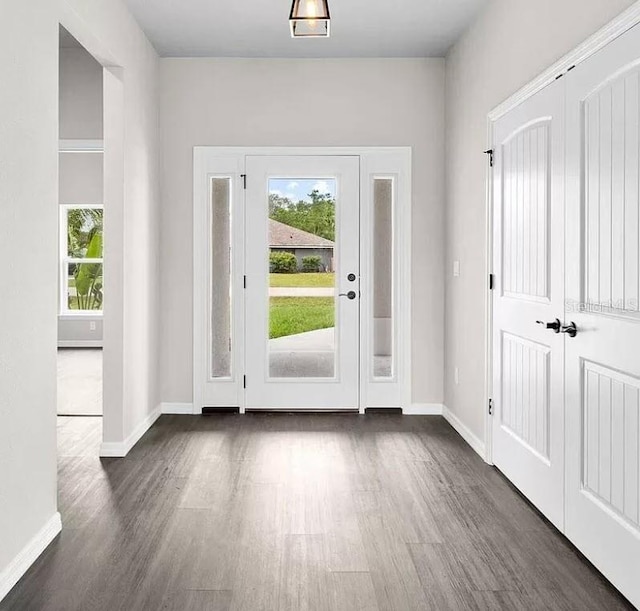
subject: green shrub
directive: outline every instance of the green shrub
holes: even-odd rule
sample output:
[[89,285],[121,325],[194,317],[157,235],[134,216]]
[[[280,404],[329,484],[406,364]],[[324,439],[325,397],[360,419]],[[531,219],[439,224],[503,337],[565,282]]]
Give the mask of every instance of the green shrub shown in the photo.
[[270,253],[270,271],[273,273],[297,273],[297,260],[294,254],[287,252],[276,251]]
[[315,255],[313,256],[306,256],[302,258],[302,271],[308,273],[316,273],[321,272],[322,260],[320,256]]

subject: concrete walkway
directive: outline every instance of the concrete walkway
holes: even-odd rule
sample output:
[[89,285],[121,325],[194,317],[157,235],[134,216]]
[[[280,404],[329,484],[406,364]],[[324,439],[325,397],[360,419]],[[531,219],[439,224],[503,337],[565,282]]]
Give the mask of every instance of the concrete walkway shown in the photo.
[[[334,377],[335,328],[328,328],[269,340],[270,366],[270,376],[279,378]],[[374,359],[374,377],[388,377],[392,375],[392,356],[376,355]]]
[[269,297],[333,297],[335,294],[335,289],[331,287],[270,287],[269,292]]
[[334,328],[328,328],[269,340],[269,375],[274,378],[332,378],[335,374]]
[[325,352],[334,350],[334,328],[328,328],[269,340],[269,348],[271,352]]

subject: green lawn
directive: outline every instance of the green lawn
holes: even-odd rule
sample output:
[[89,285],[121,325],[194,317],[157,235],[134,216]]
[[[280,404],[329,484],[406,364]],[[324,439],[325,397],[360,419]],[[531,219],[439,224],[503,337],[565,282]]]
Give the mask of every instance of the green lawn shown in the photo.
[[335,273],[298,273],[294,274],[270,273],[270,287],[334,287],[335,281]]
[[330,297],[270,297],[270,339],[321,329],[334,327],[334,299]]

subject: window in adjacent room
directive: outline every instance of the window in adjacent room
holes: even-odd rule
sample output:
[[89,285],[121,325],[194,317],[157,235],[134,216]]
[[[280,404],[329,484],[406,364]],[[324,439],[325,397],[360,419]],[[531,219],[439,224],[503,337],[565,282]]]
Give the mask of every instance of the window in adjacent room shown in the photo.
[[61,287],[60,313],[66,315],[89,313],[101,313],[103,305],[103,207],[99,205],[62,205],[61,210],[61,269],[60,273]]

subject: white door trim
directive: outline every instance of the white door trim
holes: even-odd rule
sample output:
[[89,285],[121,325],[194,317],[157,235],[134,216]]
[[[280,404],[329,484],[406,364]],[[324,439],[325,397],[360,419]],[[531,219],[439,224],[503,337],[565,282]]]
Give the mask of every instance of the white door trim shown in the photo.
[[[201,414],[203,392],[202,369],[199,365],[206,350],[203,346],[207,331],[203,326],[202,305],[207,299],[207,283],[202,281],[204,269],[202,246],[203,227],[202,200],[202,181],[198,179],[198,173],[203,171],[206,156],[235,161],[237,169],[246,170],[244,160],[249,156],[357,156],[361,158],[360,175],[360,192],[364,221],[368,223],[366,202],[370,195],[369,183],[372,178],[392,175],[398,178],[398,187],[395,203],[396,240],[398,248],[396,316],[398,320],[398,344],[396,352],[398,376],[392,381],[398,389],[400,407],[409,408],[411,404],[411,300],[411,226],[412,210],[411,147],[233,147],[195,146],[194,151],[194,240],[193,251],[194,271],[193,294],[194,303],[193,340],[193,414]],[[244,393],[242,387],[242,376],[238,376],[231,382],[237,386],[240,411],[244,412]],[[368,360],[361,351],[360,375],[362,385],[366,383]],[[385,385],[390,388],[392,384],[377,380],[368,385],[375,386],[376,395],[385,396]],[[363,414],[367,403],[367,394],[361,391],[359,410]],[[367,349],[362,339],[367,333],[367,326],[362,326],[361,341],[361,350]],[[369,321],[363,318],[363,325],[367,325]]]
[[[494,123],[507,113],[540,91],[573,68],[593,55],[617,38],[640,23],[640,0],[637,0],[634,4],[527,84],[489,112],[487,119],[487,150],[494,150],[495,144],[493,140]],[[489,277],[493,272],[493,169],[487,162],[486,171],[485,233],[487,246],[485,253],[485,278],[487,279],[484,298],[485,308],[485,388],[483,406],[485,417],[485,447],[484,458],[487,463],[493,464],[492,430],[492,417],[489,411],[489,403],[493,395],[493,352],[492,348],[493,318],[492,293],[489,287]]]

